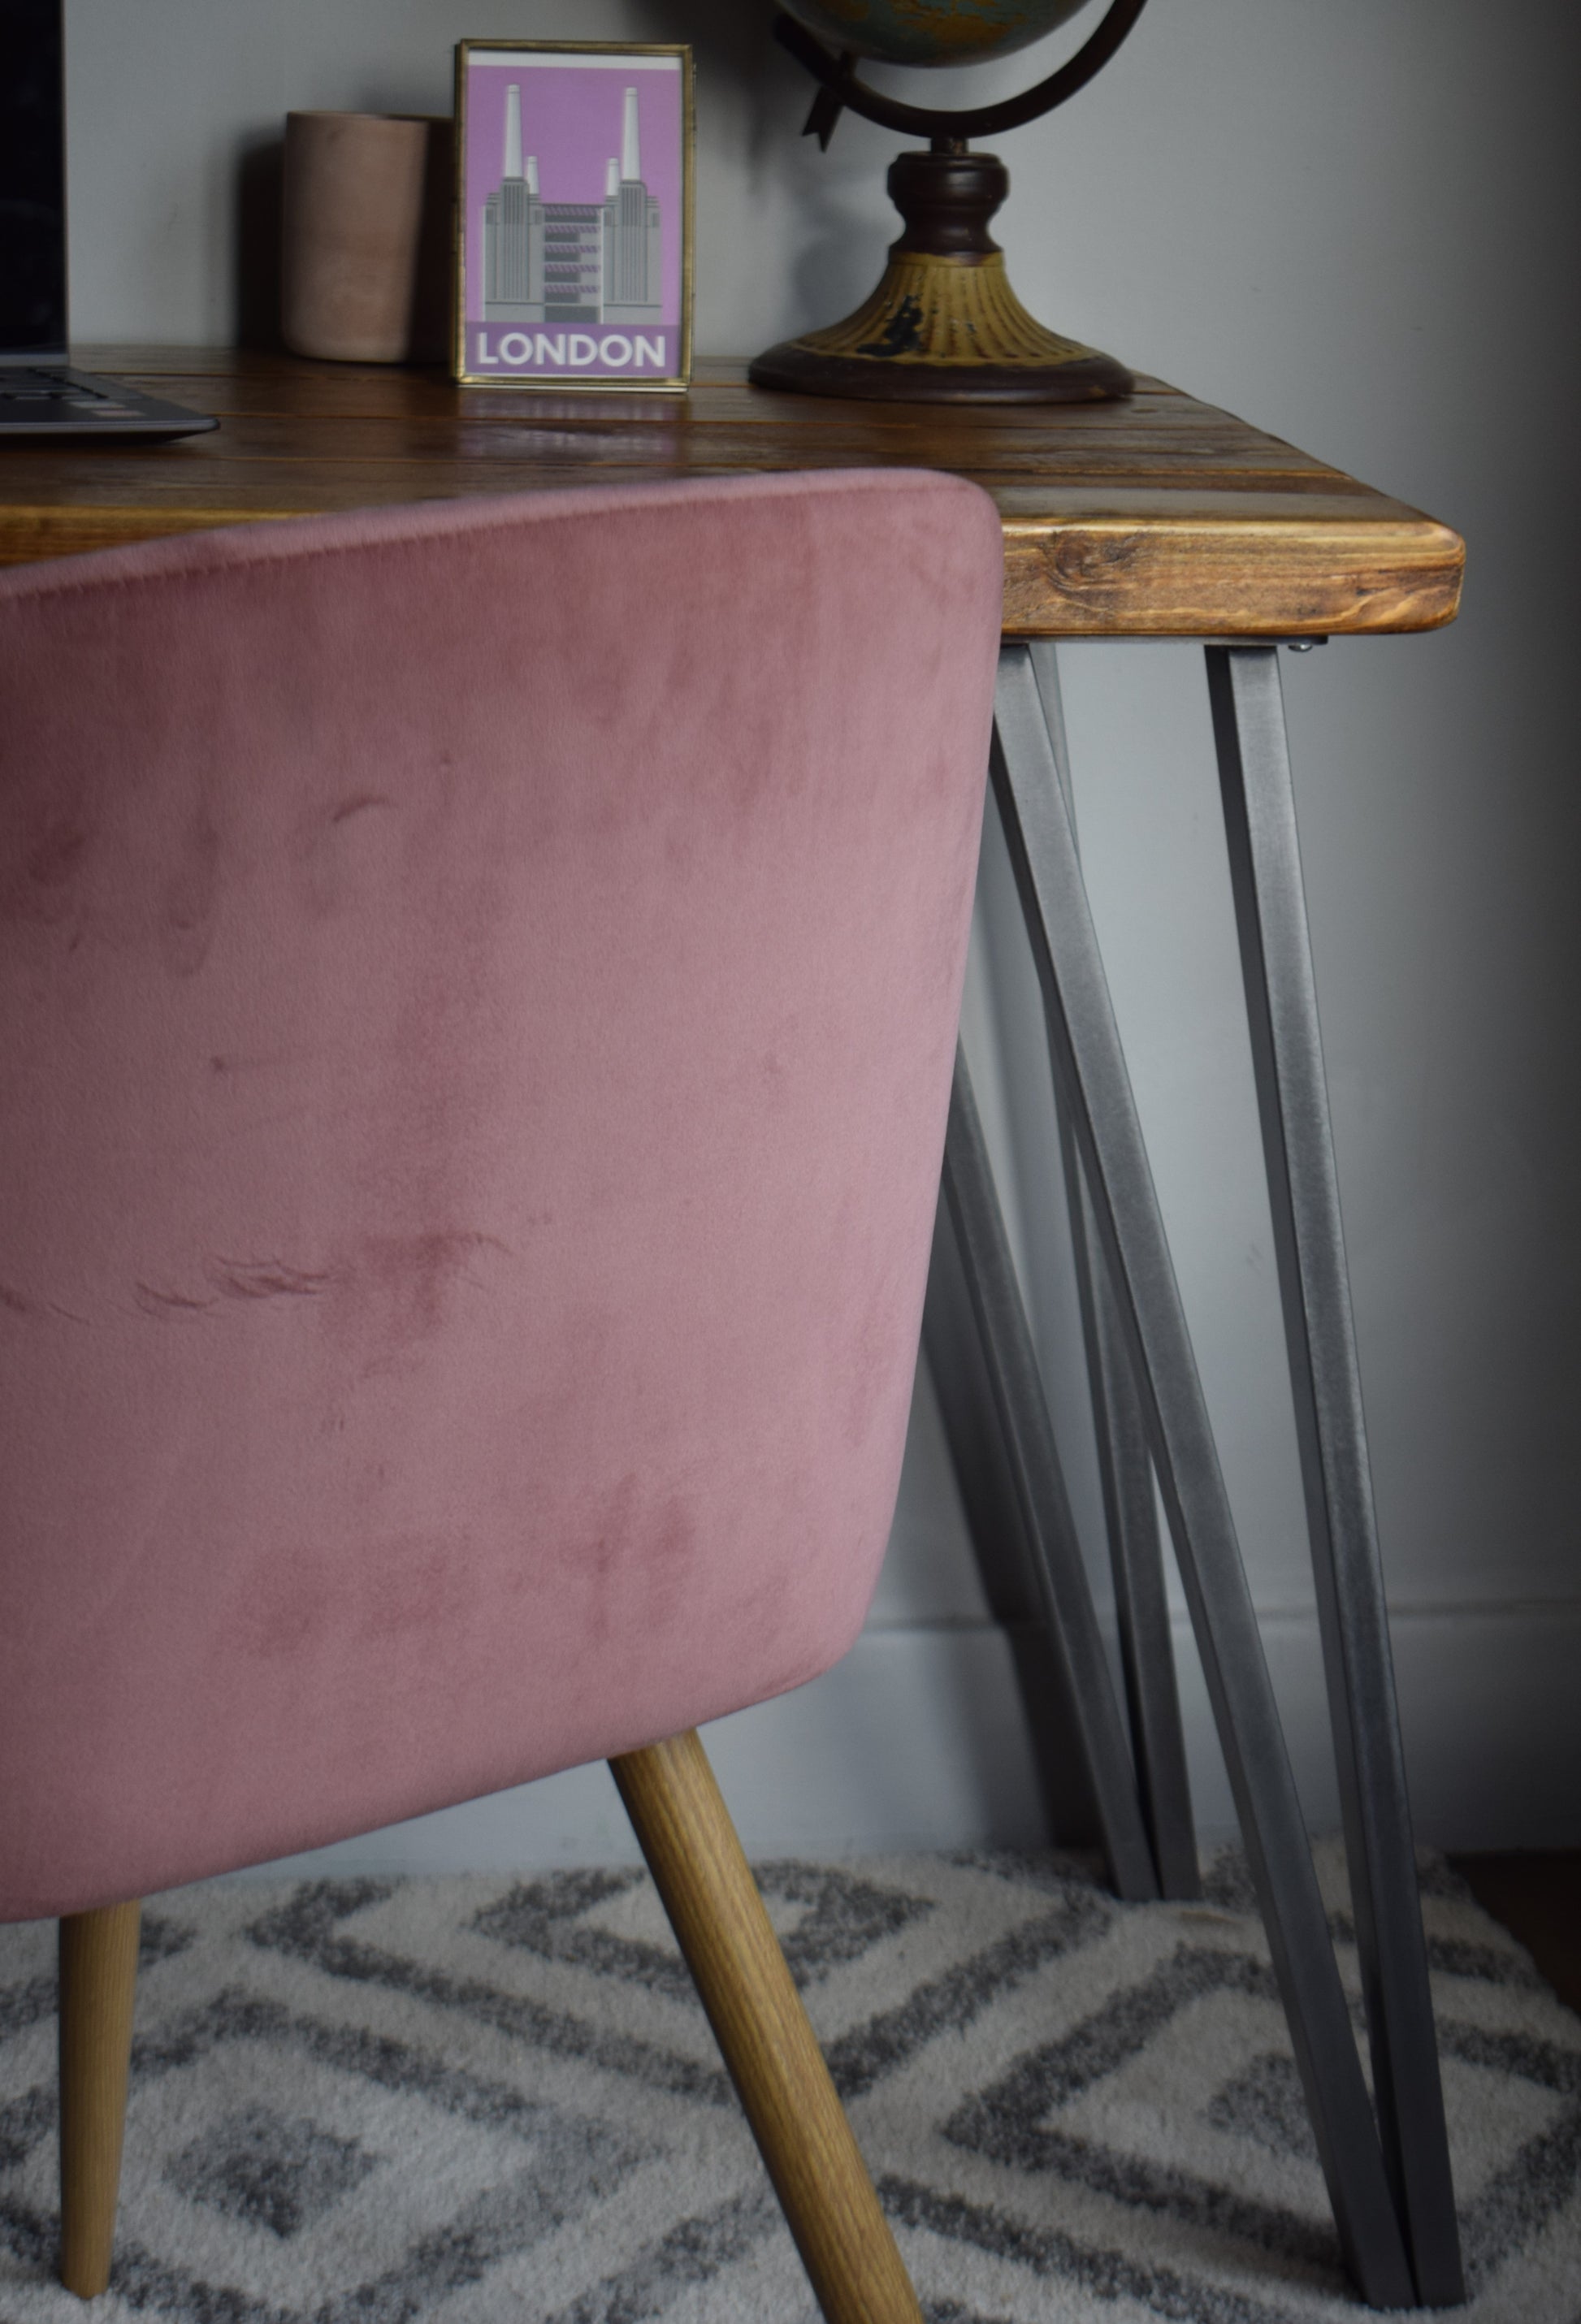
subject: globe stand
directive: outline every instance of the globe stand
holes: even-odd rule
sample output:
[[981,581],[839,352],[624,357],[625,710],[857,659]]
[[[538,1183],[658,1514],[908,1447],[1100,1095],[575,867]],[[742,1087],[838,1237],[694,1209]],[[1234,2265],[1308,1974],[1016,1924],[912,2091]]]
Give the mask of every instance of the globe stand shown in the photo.
[[748,377],[759,386],[843,397],[947,402],[1083,402],[1123,397],[1133,391],[1132,375],[1112,357],[1047,329],[1022,306],[1008,282],[1003,254],[987,227],[1009,190],[1009,173],[994,154],[967,151],[966,141],[1028,124],[1076,93],[1110,60],[1141,14],[1145,0],[1113,0],[1098,28],[1074,57],[1035,88],[999,103],[961,110],[921,109],[865,87],[854,74],[855,54],[835,54],[791,15],[781,14],[775,36],[820,84],[806,128],[826,147],[841,112],[847,107],[884,126],[931,138],[930,151],[901,152],[891,167],[886,182],[906,229],[890,249],[887,271],[870,299],[843,321],[774,346],[750,364]]
[[1003,252],[989,235],[988,224],[1009,191],[1009,172],[994,155],[954,150],[942,139],[929,152],[904,152],[891,165],[886,184],[906,229],[890,247],[885,274],[869,299],[843,321],[774,346],[751,364],[748,378],[760,386],[843,397],[956,402],[1081,401],[1124,397],[1133,389],[1131,374],[1113,358],[1045,328],[1020,302],[1009,282]]

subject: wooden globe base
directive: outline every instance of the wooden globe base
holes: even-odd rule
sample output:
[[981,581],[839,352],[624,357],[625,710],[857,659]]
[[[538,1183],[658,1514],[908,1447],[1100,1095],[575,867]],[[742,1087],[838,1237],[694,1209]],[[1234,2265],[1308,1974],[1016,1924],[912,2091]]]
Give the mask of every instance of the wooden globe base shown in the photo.
[[894,254],[873,297],[844,321],[772,347],[753,362],[748,377],[758,385],[798,392],[874,399],[941,401],[1074,401],[1123,398],[1133,389],[1132,377],[1114,359],[1048,330],[1024,309],[1009,284],[1002,253],[971,261]]
[[757,385],[795,392],[866,399],[954,402],[1083,401],[1121,398],[1133,392],[1132,375],[1112,357],[1044,328],[1022,305],[1008,281],[1003,253],[987,235],[987,222],[1008,191],[1008,174],[995,157],[973,152],[902,152],[889,171],[889,188],[908,229],[891,247],[885,275],[868,300],[843,321],[776,346],[754,360],[747,375]]

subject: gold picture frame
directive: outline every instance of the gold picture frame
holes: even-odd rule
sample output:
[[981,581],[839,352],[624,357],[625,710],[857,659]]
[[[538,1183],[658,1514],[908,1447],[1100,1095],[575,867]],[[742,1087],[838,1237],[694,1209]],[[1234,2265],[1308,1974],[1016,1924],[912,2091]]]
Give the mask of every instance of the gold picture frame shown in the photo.
[[456,46],[456,185],[452,375],[460,383],[531,392],[648,392],[688,388],[691,375],[695,146],[693,57],[690,45],[464,40]]

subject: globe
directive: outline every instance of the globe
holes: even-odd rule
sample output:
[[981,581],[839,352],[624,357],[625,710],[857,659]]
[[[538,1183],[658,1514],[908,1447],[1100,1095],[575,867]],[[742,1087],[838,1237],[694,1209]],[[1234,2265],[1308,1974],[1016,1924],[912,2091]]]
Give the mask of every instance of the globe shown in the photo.
[[780,0],[789,14],[837,49],[893,64],[935,66],[974,62],[1015,51],[1043,37],[1076,14],[1086,0]]
[[900,152],[890,167],[888,187],[906,230],[891,246],[883,279],[867,300],[844,319],[769,347],[748,366],[753,383],[781,392],[940,403],[1089,401],[1127,396],[1135,383],[1122,364],[1083,343],[1046,328],[1021,304],[1007,279],[1004,254],[987,230],[1010,186],[1003,163],[971,142],[1039,119],[1077,92],[1109,61],[1142,14],[1147,0],[1109,0],[1100,23],[1072,57],[1019,95],[972,106],[924,106],[869,87],[853,68],[856,58],[910,67],[977,63],[1023,49],[1077,14],[1085,0],[781,0],[774,36],[819,84],[805,128],[826,148],[842,113],[850,110],[886,128],[929,140],[928,150]]

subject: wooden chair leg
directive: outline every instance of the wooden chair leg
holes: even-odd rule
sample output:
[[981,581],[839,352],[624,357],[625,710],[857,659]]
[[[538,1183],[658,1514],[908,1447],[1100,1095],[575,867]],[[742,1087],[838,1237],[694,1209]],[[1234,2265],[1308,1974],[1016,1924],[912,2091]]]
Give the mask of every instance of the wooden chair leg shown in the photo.
[[724,2055],[827,2324],[921,2324],[920,2309],[697,1733],[690,1732],[610,1761],[611,1769]]
[[105,2292],[109,2277],[122,2152],[141,1914],[140,1903],[134,1902],[65,1917],[59,1923],[60,2072],[61,2235],[60,2279],[68,2289],[86,2300]]

